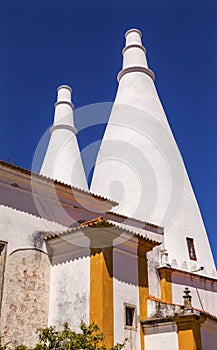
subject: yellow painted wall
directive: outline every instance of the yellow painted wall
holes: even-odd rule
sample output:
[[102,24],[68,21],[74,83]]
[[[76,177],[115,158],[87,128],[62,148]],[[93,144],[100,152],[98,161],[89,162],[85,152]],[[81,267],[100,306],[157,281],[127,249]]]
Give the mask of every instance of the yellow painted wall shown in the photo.
[[[149,293],[148,284],[148,280],[147,261],[146,254],[139,242],[138,251],[138,266],[139,286],[139,292],[140,312],[140,320],[143,320],[147,318],[147,300]],[[141,346],[141,350],[144,350],[144,334],[142,325],[140,323],[140,330]]]
[[177,325],[178,330],[178,334],[179,350],[202,350],[201,339],[200,325],[205,320],[204,318],[193,315],[188,315],[190,316],[184,316],[178,317],[174,319]]
[[171,303],[172,303],[172,273],[171,271],[167,269],[162,268],[159,270],[160,276],[160,281],[161,295],[161,299],[166,302]]
[[105,345],[108,347],[112,347],[114,344],[114,318],[113,311],[114,313],[113,296],[113,247],[109,247],[101,249],[91,249],[90,272],[90,323],[95,322],[101,329],[105,337]]

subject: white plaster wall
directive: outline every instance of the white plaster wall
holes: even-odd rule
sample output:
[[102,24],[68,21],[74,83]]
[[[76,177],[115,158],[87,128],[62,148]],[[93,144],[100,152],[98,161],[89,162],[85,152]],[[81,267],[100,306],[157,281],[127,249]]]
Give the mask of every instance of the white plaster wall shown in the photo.
[[216,339],[217,325],[215,321],[210,320],[206,320],[204,324],[201,325],[201,335],[202,349],[205,350],[216,350]]
[[[159,246],[157,246],[153,248],[153,250],[147,253],[148,265],[149,287],[149,294],[160,298],[160,279],[159,274],[157,269],[159,268],[160,264],[160,251],[162,248],[162,244]],[[118,226],[125,229],[135,232],[136,234],[140,234],[141,236],[146,237],[152,240],[154,240],[160,243],[163,241],[164,237],[162,234],[160,234],[148,231],[141,228],[131,226],[131,225],[127,224],[127,220],[123,223],[119,223]],[[114,245],[116,245],[124,241],[129,239],[129,235],[128,237],[125,233],[122,233],[121,236],[114,240]],[[110,222],[114,223],[113,221]]]
[[52,230],[56,231],[60,230],[62,231],[65,229],[62,225],[43,219],[39,217],[7,207],[0,205],[0,240],[8,242],[8,246],[7,251],[8,255],[17,249],[30,248],[36,248],[41,249],[46,252],[46,248],[43,240],[36,240],[37,232],[44,232]]
[[189,287],[191,293],[192,299],[192,303],[193,307],[203,310],[202,309],[214,315],[217,315],[217,282],[211,282],[208,280],[206,281],[205,279],[201,280],[198,279],[192,280],[186,277],[182,276],[173,275],[172,280],[172,288],[173,302],[179,304],[183,304],[183,297],[184,293],[183,292],[185,287]]
[[[182,201],[180,202],[180,206],[176,216],[170,226],[165,231],[165,248],[169,251],[168,260],[172,267],[178,268],[187,271],[195,270],[203,266],[204,270],[199,273],[205,276],[216,277],[216,269],[208,239],[208,238],[197,202],[189,179],[186,170],[184,172],[184,189]],[[194,244],[197,261],[190,260],[186,241],[186,237],[194,238]]]
[[[118,249],[114,248],[114,259],[113,263],[114,269],[114,278],[113,282],[114,294],[114,339],[115,343],[123,341],[126,336],[129,340],[127,343],[126,350],[140,350],[140,326],[139,319],[140,315],[139,302],[138,277],[138,264],[137,257],[132,254],[133,250],[132,249],[131,254],[122,252]],[[124,303],[128,303],[136,306],[137,316],[137,330],[129,330],[124,328]]]
[[179,350],[178,343],[177,328],[175,324],[172,323],[168,324],[170,325],[166,324],[155,326],[150,327],[152,328],[146,328],[145,331],[145,349],[150,350],[158,349],[163,350]]
[[75,260],[52,266],[51,271],[50,303],[49,306],[49,325],[55,325],[60,329],[65,321],[68,321],[73,330],[78,330],[79,325],[82,320],[86,323],[89,323],[90,285],[90,257],[84,257]]

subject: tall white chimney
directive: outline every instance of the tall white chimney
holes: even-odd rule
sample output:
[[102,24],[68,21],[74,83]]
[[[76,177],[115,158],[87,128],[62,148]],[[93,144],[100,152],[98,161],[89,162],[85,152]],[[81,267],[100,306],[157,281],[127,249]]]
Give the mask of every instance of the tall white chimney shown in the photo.
[[54,122],[52,128],[50,129],[51,135],[48,147],[44,159],[40,172],[40,174],[48,177],[52,179],[60,181],[64,183],[84,190],[88,190],[87,180],[86,179],[76,135],[77,134],[77,130],[74,125],[74,121],[73,112],[74,106],[71,100],[72,89],[69,86],[63,85],[57,89],[58,93],[57,101],[55,104],[55,109]]
[[[115,208],[115,212],[165,227],[165,249],[167,250],[169,263],[181,269],[192,270],[196,267],[205,266],[203,274],[211,274],[215,267],[206,232],[197,202],[181,156],[171,130],[154,84],[155,74],[149,69],[146,58],[146,51],[142,44],[140,30],[132,29],[126,32],[126,45],[123,51],[123,67],[118,76],[119,84],[115,100],[97,158],[90,191],[119,202],[119,206]],[[191,256],[189,250],[189,241],[193,243],[196,253]]]

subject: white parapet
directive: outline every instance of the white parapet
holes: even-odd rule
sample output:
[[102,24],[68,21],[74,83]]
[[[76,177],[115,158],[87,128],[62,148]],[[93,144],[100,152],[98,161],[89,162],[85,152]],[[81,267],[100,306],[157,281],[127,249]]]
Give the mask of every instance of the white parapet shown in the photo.
[[[121,203],[115,210],[118,213],[153,223],[165,227],[165,236],[164,247],[168,252],[168,264],[174,264],[174,267],[189,271],[204,267],[201,271],[201,275],[211,275],[215,267],[206,232],[197,202],[181,156],[160,101],[154,82],[155,76],[148,66],[146,58],[146,51],[141,42],[141,32],[134,28],[126,33],[126,45],[123,51],[123,67],[118,76],[119,85],[117,93],[97,159],[90,191]],[[187,244],[186,238],[192,239],[195,251],[195,256],[190,256],[189,246]]]
[[44,160],[40,172],[40,174],[67,184],[84,190],[88,190],[87,182],[84,171],[76,136],[77,130],[74,125],[74,121],[73,112],[74,106],[71,100],[71,94],[72,90],[69,86],[63,85],[57,89],[58,93],[57,101],[55,104],[55,109],[54,122],[50,131],[51,135],[50,140]]

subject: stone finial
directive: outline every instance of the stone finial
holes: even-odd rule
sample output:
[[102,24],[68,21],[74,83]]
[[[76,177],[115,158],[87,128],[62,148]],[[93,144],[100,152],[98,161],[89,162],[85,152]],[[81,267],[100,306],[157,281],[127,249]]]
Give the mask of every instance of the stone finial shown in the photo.
[[191,304],[192,296],[190,295],[191,291],[190,292],[189,288],[186,287],[184,291],[184,297],[183,295],[184,301],[184,305],[185,309],[191,309],[192,307],[192,302]]

